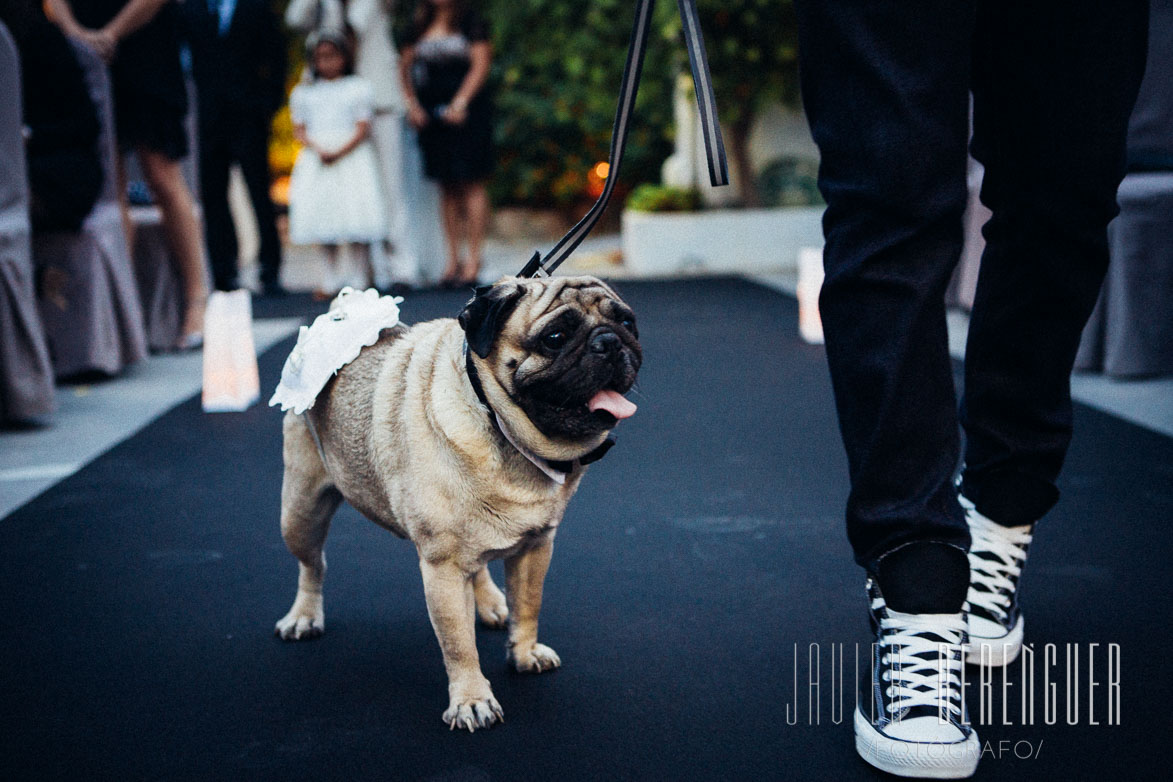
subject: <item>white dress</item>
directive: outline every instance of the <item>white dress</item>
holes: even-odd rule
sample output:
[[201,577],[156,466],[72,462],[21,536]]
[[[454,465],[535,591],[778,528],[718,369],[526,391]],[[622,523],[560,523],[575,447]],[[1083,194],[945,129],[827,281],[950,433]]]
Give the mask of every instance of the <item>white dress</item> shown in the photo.
[[[306,148],[299,152],[291,177],[289,228],[291,241],[296,244],[370,243],[383,241],[387,234],[386,216],[377,162],[370,141],[364,141],[344,157],[330,165],[324,165],[316,153]],[[359,122],[370,122],[373,115],[373,97],[370,83],[358,76],[347,76],[330,81],[322,80],[296,86],[290,100],[293,123],[304,126],[308,139],[327,150],[340,148],[352,138]]]
[[316,28],[342,29],[347,23],[357,38],[355,72],[370,81],[373,87],[375,113],[371,128],[371,139],[380,168],[382,188],[385,199],[387,234],[392,250],[387,258],[376,245],[371,259],[377,281],[418,283],[422,278],[438,278],[447,256],[440,217],[440,197],[438,185],[424,177],[422,160],[415,131],[406,120],[406,102],[401,89],[398,71],[398,54],[390,33],[395,0],[350,0],[344,5],[338,0],[290,0],[284,21],[290,28],[307,33]]

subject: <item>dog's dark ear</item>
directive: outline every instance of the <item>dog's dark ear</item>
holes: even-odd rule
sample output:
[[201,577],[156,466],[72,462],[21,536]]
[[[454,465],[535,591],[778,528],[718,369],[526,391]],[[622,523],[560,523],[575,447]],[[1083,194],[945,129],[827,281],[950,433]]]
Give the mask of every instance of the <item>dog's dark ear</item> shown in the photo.
[[481,358],[487,357],[498,334],[520,299],[523,290],[518,286],[511,284],[484,286],[476,288],[474,298],[468,302],[459,316],[459,322],[465,333],[470,348]]

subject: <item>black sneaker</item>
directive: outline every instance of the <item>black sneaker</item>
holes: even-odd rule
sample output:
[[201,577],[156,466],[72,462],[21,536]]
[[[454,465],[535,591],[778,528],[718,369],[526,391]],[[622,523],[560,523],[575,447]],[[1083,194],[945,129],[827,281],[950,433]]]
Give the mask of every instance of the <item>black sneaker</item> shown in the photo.
[[969,555],[970,573],[968,632],[971,639],[966,661],[979,665],[1004,666],[1014,661],[1021,652],[1024,622],[1017,600],[1018,584],[1032,538],[1032,525],[1009,527],[998,524],[978,512],[973,503],[960,494],[959,501],[965,512],[972,539]]
[[870,669],[863,672],[860,697],[854,717],[856,750],[865,761],[884,771],[904,777],[950,779],[969,777],[975,772],[980,754],[978,737],[968,722],[962,685],[963,659],[967,623],[965,614],[906,614],[888,609],[875,581],[869,577],[867,586],[874,636]]

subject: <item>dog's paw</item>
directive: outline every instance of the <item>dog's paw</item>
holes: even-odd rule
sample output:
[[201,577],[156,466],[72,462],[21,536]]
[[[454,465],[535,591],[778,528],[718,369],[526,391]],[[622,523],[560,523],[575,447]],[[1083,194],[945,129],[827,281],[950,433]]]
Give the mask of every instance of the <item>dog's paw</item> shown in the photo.
[[275,635],[286,641],[306,640],[321,636],[324,632],[324,613],[319,599],[316,605],[305,605],[300,598],[285,616],[276,623],[274,631]]
[[556,669],[561,665],[560,657],[553,649],[540,643],[536,643],[527,650],[520,650],[512,647],[509,651],[509,656],[518,672],[529,673],[539,673]]
[[481,622],[485,627],[498,630],[506,628],[509,614],[507,605],[504,595],[499,595],[499,599],[486,603],[477,602],[477,612]]
[[504,629],[507,625],[509,611],[506,596],[493,582],[486,568],[479,573],[474,581],[474,594],[477,613],[482,624],[489,628],[496,629]]
[[467,729],[470,733],[479,728],[487,728],[504,720],[503,710],[491,692],[485,697],[453,697],[447,710],[443,713],[442,718],[451,730],[460,729]]

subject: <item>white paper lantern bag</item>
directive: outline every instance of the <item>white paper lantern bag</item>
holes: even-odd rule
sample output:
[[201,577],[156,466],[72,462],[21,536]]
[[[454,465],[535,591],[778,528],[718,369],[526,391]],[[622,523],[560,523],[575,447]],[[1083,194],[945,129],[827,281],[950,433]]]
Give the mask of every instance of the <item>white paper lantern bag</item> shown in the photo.
[[252,327],[251,299],[249,291],[243,289],[230,292],[215,291],[209,296],[206,310],[204,328],[202,405],[205,412],[242,412],[258,401],[260,393],[258,367]]

